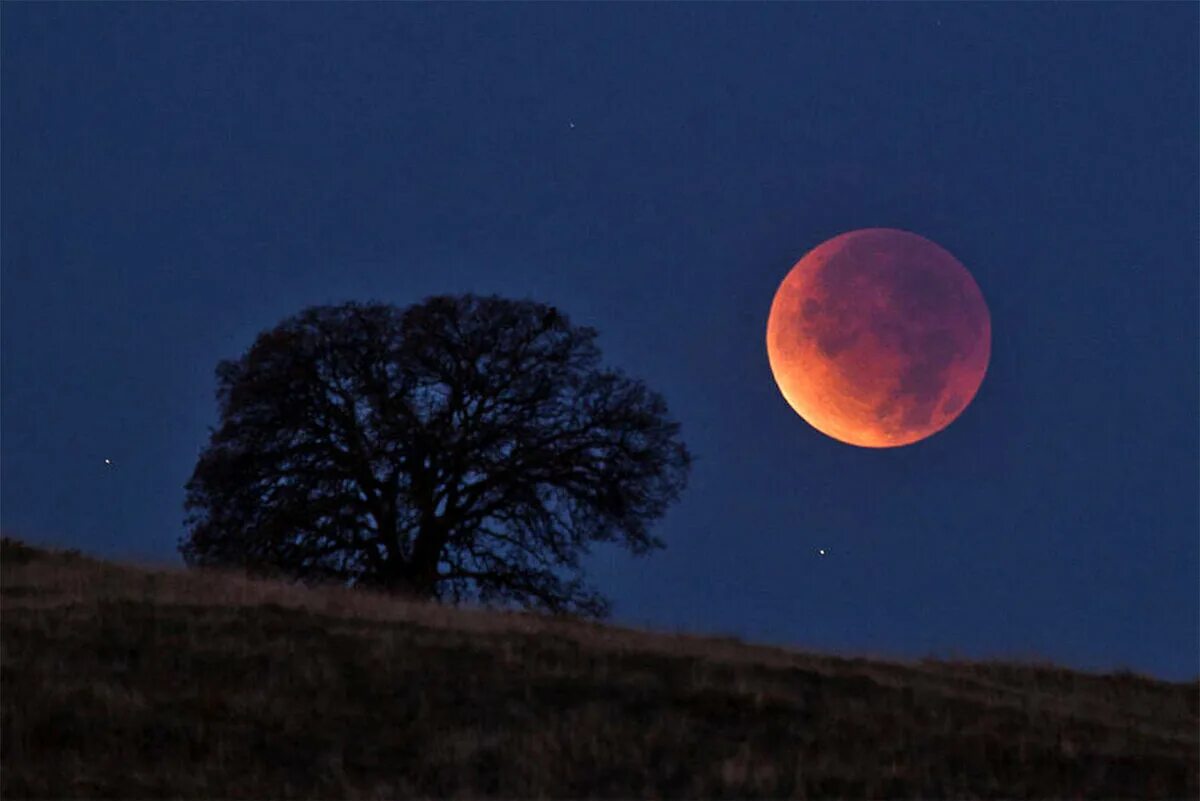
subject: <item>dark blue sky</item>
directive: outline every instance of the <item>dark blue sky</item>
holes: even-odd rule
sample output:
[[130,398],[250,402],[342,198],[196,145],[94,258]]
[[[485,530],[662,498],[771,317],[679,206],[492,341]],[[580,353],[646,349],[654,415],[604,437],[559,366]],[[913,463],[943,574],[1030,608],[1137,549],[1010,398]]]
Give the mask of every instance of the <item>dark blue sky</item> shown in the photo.
[[[406,305],[432,294],[468,291],[545,300],[598,331],[606,359],[663,392],[697,458],[688,492],[657,528],[669,548],[645,559],[599,550],[591,571],[624,623],[719,633],[806,647],[903,656],[1041,657],[1092,669],[1125,666],[1179,679],[1198,673],[1199,293],[1197,4],[758,4],[752,5],[6,4],[2,7],[2,526],[19,537],[108,556],[176,561],[184,483],[216,417],[213,366],[243,353],[257,333],[309,304],[374,299]],[[833,234],[874,225],[909,229],[944,245],[970,269],[989,303],[993,324],[992,364],[975,402],[944,432],[913,446],[878,451],[845,446],[815,431],[792,412],[772,381],[763,340],[772,293],[797,258]]]

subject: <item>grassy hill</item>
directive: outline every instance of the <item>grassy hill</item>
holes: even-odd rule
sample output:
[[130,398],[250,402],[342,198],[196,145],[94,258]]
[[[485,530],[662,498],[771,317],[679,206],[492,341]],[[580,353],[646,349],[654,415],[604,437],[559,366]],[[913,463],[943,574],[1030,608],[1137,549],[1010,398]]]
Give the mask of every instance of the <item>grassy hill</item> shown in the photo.
[[1043,665],[925,661],[905,663],[852,659],[747,645],[733,640],[656,634],[536,615],[446,608],[335,588],[313,590],[227,575],[123,566],[5,541],[0,551],[2,724],[0,788],[3,797],[378,798],[448,796],[555,797],[1161,797],[1195,798],[1200,792],[1200,685],[1163,682],[1127,673],[1096,675]]

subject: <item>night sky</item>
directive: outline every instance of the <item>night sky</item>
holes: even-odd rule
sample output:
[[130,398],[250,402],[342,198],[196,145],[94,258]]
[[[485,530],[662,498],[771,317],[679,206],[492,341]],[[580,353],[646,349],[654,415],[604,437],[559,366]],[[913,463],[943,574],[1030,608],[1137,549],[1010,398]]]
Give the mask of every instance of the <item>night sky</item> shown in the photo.
[[[406,306],[432,294],[473,292],[546,301],[599,332],[605,359],[663,393],[696,459],[688,491],[655,529],[669,547],[643,559],[602,548],[589,560],[592,579],[614,602],[615,622],[851,653],[1047,659],[1094,670],[1124,667],[1177,679],[1200,672],[1198,208],[1198,5],[1176,4],[758,4],[752,5],[4,4],[2,10],[2,488],[0,522],[8,535],[94,554],[177,564],[184,484],[216,418],[214,365],[242,354],[258,333],[308,305],[370,299]],[[823,436],[791,411],[772,379],[763,338],[773,293],[796,259],[829,237],[865,226],[908,229],[943,245],[971,271],[991,309],[992,362],[976,399],[945,431],[909,447],[863,450]]]

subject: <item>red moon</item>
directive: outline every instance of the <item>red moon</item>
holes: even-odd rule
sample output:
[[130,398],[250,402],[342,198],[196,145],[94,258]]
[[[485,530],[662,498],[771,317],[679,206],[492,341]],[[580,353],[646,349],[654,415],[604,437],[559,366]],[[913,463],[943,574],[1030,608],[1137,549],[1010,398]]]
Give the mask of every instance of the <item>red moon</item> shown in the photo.
[[852,445],[877,448],[907,445],[928,437],[952,423],[974,397],[984,377],[990,357],[990,315],[980,289],[966,268],[945,249],[915,234],[895,229],[873,228],[844,233],[817,246],[794,265],[776,292],[768,318],[766,344],[771,369],[784,398],[802,418],[826,435]]

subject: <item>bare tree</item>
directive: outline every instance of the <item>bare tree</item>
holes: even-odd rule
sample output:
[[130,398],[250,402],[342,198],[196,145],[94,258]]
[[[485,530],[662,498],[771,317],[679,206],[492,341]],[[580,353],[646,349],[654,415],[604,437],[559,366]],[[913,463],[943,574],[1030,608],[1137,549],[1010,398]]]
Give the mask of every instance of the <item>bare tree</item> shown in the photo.
[[469,296],[438,296],[404,310],[378,303],[312,307],[260,335],[244,357],[217,366],[220,420],[187,485],[187,534],[179,544],[188,565],[238,565],[256,573],[384,588],[420,597],[507,603],[602,616],[609,603],[584,583],[578,560],[592,542],[616,542],[641,555],[663,545],[648,528],[680,496],[691,460],[662,399],[641,382],[600,366],[594,330],[573,325],[554,308],[533,302]]

